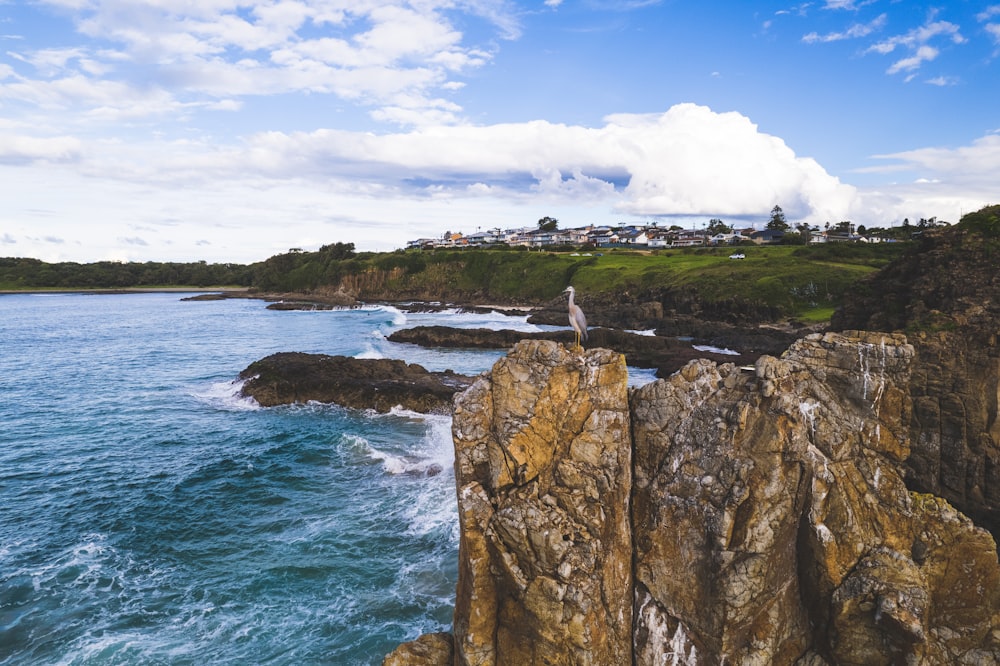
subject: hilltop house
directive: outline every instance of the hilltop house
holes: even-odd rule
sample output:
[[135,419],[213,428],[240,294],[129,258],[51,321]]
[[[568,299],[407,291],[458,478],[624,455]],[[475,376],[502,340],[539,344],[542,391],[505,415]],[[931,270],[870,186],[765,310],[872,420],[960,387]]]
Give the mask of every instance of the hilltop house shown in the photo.
[[784,236],[784,231],[773,229],[762,229],[764,230],[755,231],[750,235],[750,239],[756,244],[775,244],[780,243]]

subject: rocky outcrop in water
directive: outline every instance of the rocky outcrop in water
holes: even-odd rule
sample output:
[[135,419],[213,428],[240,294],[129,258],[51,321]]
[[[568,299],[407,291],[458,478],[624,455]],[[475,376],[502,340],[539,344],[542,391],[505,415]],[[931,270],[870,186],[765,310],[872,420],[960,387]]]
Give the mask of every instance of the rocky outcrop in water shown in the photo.
[[366,359],[295,352],[284,352],[271,355],[253,363],[240,373],[239,378],[245,381],[241,390],[243,396],[252,398],[265,407],[311,401],[336,404],[351,408],[388,412],[397,406],[423,413],[449,411],[454,393],[468,387],[474,378],[450,372],[429,372],[421,366],[398,360],[380,359]]
[[752,372],[703,360],[692,361],[675,375],[627,393],[622,356],[602,349],[573,354],[552,341],[523,342],[456,400],[454,424],[461,544],[453,646],[455,664],[949,664],[986,664],[1000,661],[1000,570],[993,538],[939,497],[908,491],[902,480],[911,443],[910,372],[914,351],[902,336],[852,332],[804,337],[780,357],[761,356]]

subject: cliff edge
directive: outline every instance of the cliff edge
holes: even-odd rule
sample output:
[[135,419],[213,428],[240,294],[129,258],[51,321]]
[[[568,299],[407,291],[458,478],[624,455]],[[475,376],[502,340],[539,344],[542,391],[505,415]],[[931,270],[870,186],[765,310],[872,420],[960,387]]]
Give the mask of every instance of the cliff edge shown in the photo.
[[953,227],[925,231],[913,249],[856,287],[857,293],[834,314],[831,330],[858,329],[905,332],[915,351],[909,390],[913,403],[910,435],[912,451],[907,463],[906,477],[909,487],[943,497],[996,535],[1000,535],[1000,347],[997,334],[1000,329],[1000,273],[997,269],[1000,252],[1000,206],[991,206],[965,216]]
[[914,350],[902,335],[846,331],[806,336],[778,358],[761,356],[752,372],[703,360],[692,361],[676,374],[629,392],[623,357],[603,348],[576,353],[550,341],[523,341],[455,401],[456,478],[461,526],[460,567],[452,641],[438,634],[404,645],[385,659],[387,664],[795,664],[1000,663],[1000,568],[993,538],[939,497],[909,491],[902,481],[911,447],[912,398],[909,389]]

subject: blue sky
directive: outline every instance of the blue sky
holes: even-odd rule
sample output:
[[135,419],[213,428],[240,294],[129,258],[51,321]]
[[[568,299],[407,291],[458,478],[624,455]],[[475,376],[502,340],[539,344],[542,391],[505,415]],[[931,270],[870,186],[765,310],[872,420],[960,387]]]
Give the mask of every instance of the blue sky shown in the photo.
[[956,223],[961,214],[1000,200],[1000,3],[961,1],[940,4],[891,0],[819,0],[812,2],[615,1],[395,0],[49,0],[0,2],[0,256],[23,256],[52,261],[96,260],[254,262],[295,247],[312,250],[331,242],[353,242],[361,250],[392,250],[412,239],[455,231],[532,226],[543,216],[557,217],[562,227],[640,222],[697,224],[716,216],[731,224],[763,224],[775,204],[794,222],[890,225],[929,216]]

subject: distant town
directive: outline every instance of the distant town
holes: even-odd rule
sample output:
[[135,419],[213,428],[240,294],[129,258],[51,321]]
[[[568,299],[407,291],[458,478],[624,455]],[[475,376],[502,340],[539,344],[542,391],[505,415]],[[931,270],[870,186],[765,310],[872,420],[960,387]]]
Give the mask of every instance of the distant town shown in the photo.
[[869,243],[906,239],[926,228],[946,224],[933,218],[912,226],[906,220],[899,228],[867,230],[850,222],[843,222],[823,228],[802,224],[793,227],[785,221],[780,209],[776,207],[766,229],[734,228],[715,218],[700,228],[685,229],[679,226],[661,227],[654,223],[649,225],[589,226],[558,230],[557,220],[548,217],[540,219],[537,226],[505,230],[496,228],[469,234],[447,232],[436,238],[419,238],[407,242],[407,249],[464,248],[509,246],[530,248],[575,247],[648,249],[750,244],[854,242]]

